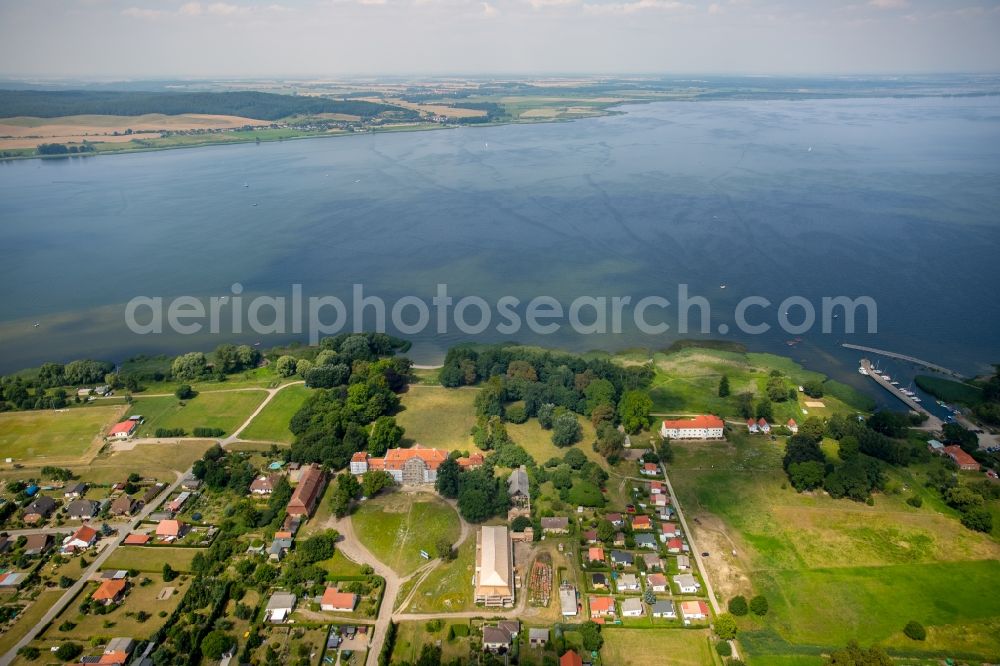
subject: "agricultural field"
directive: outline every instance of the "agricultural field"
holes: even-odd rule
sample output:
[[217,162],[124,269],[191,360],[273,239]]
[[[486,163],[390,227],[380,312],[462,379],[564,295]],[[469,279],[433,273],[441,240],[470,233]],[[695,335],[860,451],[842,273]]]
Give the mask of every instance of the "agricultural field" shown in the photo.
[[[744,635],[755,663],[770,663],[771,656],[808,655],[845,644],[852,637],[866,644],[876,642],[911,657],[940,655],[994,657],[1000,654],[1000,645],[995,638],[1000,622],[1000,602],[983,593],[984,586],[1000,577],[1000,545],[995,538],[963,528],[953,514],[928,501],[919,509],[905,503],[916,470],[891,471],[889,486],[898,490],[877,495],[874,506],[829,498],[824,492],[798,493],[788,487],[780,465],[784,442],[738,434],[729,443],[677,444],[671,474],[673,485],[693,527],[699,549],[713,553],[705,561],[722,600],[738,594],[766,594],[772,611],[758,623],[747,620]],[[928,641],[917,643],[902,636],[902,628],[912,619],[928,627]]]
[[696,630],[664,630],[632,629],[613,627],[602,632],[605,641],[601,653],[601,663],[618,666],[643,666],[650,664],[662,663],[663,655],[669,655],[669,664],[680,666],[701,666],[720,663],[710,642],[710,633],[708,629]]
[[457,541],[460,534],[459,516],[448,504],[431,494],[409,494],[396,492],[386,494],[362,503],[352,518],[353,525],[358,537],[377,558],[401,574],[413,573],[425,560],[419,555],[422,549],[435,558],[435,545],[439,538],[447,538],[453,543]]
[[301,407],[313,392],[301,384],[285,387],[275,395],[261,413],[257,415],[246,429],[240,435],[241,439],[272,442],[291,443],[294,437],[288,426],[292,417]]
[[145,417],[145,423],[140,428],[137,436],[141,438],[154,437],[158,428],[176,429],[181,427],[190,435],[195,427],[219,428],[227,434],[232,434],[260,404],[266,396],[265,391],[247,390],[207,392],[206,391],[187,401],[180,401],[174,396],[164,396],[143,398],[138,395],[131,409]]
[[124,411],[121,406],[104,406],[88,405],[81,407],[72,407],[60,410],[24,411],[0,413],[0,448],[4,458],[11,457],[17,462],[32,464],[53,464],[87,460],[88,453],[91,457],[101,448],[103,431],[118,420]]
[[401,395],[402,410],[396,416],[397,423],[405,429],[403,446],[416,442],[426,447],[440,448],[446,450],[466,450],[474,447],[470,433],[476,422],[474,402],[477,390],[471,389],[450,389],[439,386],[411,385],[406,393]]
[[161,546],[119,546],[103,565],[104,569],[134,569],[142,572],[153,573],[161,572],[165,563],[169,563],[171,567],[177,571],[186,572],[191,570],[191,564],[196,554],[204,549]]
[[[168,583],[164,582],[160,574],[144,573],[132,580],[124,602],[116,609],[105,615],[92,613],[85,615],[79,612],[80,605],[96,588],[96,584],[88,584],[78,597],[69,604],[42,635],[43,639],[73,639],[87,643],[92,637],[108,635],[126,636],[142,640],[154,634],[178,605],[186,592],[190,582],[183,576]],[[142,622],[135,616],[140,610],[151,616]],[[64,631],[59,628],[65,621],[76,625]],[[144,578],[149,578],[152,582],[144,586],[138,583]]]
[[411,621],[400,622],[398,626],[396,640],[392,655],[392,664],[405,663],[415,663],[419,656],[422,646],[429,643],[441,642],[443,663],[456,658],[468,659],[471,641],[469,637],[458,637],[448,641],[449,625],[465,621],[458,619],[451,621],[444,619],[439,630],[433,632],[428,630],[429,622]]
[[138,472],[146,477],[168,482],[176,479],[176,474],[187,470],[214,442],[210,440],[188,440],[181,442],[139,444],[127,451],[112,451],[100,453],[88,466],[73,468],[82,481],[98,484],[109,484],[122,481],[132,472]]
[[[475,537],[471,536],[458,548],[456,558],[450,562],[441,564],[433,570],[418,585],[409,604],[399,611],[412,613],[421,612],[458,612],[474,609],[472,581],[475,563]],[[399,597],[401,601],[405,600],[408,591],[401,590]]]

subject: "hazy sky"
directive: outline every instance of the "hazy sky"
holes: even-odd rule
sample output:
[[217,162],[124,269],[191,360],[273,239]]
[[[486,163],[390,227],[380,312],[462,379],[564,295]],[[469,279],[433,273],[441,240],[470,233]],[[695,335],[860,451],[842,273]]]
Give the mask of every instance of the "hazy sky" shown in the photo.
[[859,0],[855,2],[812,0],[400,0],[227,0],[219,2],[132,0],[0,0],[0,74],[9,76],[158,77],[332,76],[358,74],[497,73],[880,73],[1000,71],[1000,0]]

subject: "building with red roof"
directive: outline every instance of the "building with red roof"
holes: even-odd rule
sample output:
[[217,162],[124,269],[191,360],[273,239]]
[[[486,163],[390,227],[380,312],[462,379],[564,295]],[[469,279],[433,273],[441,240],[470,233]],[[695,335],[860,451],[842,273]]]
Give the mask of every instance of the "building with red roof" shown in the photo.
[[129,533],[122,542],[125,545],[144,545],[149,542],[151,538],[149,534],[135,533]]
[[128,420],[117,423],[108,431],[108,439],[125,440],[132,436],[139,427],[138,421]]
[[970,455],[957,445],[950,445],[943,448],[944,453],[956,463],[961,470],[970,471],[978,471],[980,467],[979,463]]
[[171,519],[162,520],[157,524],[156,531],[157,537],[165,539],[175,539],[181,536],[184,531],[184,523],[178,520]]
[[107,579],[102,581],[91,597],[95,601],[108,605],[118,602],[123,598],[127,589],[128,583],[126,579]]
[[591,616],[596,617],[614,615],[615,609],[615,601],[613,597],[607,596],[591,596],[589,600],[590,604]]
[[580,656],[575,650],[569,650],[560,657],[560,666],[583,666],[582,658]]
[[352,593],[340,592],[335,587],[327,587],[322,596],[320,605],[323,611],[342,612],[353,612],[357,602],[357,595]]
[[603,547],[591,547],[588,551],[588,560],[591,562],[603,562],[605,558],[605,553]]
[[322,493],[326,478],[324,472],[318,467],[313,464],[305,468],[286,508],[287,514],[291,516],[310,516],[315,508],[317,502]]
[[632,526],[633,530],[652,530],[652,523],[648,515],[638,515],[632,519]]
[[88,525],[82,525],[76,532],[65,540],[63,544],[63,550],[69,552],[86,549],[94,545],[98,538],[98,531]]
[[794,434],[798,434],[799,427],[794,419],[790,418],[786,424],[787,429]]
[[[375,458],[363,453],[356,454],[351,458],[350,468],[351,474],[360,475],[370,471],[387,471],[398,484],[426,484],[435,482],[438,467],[449,457],[447,452],[439,449],[427,448],[417,445],[408,449],[398,448],[388,450],[383,458]],[[473,460],[473,455],[466,460],[465,468],[483,464]]]
[[663,420],[660,433],[662,437],[673,439],[723,439],[724,421],[715,415],[700,415],[693,418],[677,420]]

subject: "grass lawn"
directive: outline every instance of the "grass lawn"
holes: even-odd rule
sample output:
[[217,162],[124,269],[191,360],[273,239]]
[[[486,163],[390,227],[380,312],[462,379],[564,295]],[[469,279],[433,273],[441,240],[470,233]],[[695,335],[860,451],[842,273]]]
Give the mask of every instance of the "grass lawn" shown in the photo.
[[[553,431],[543,429],[535,417],[522,424],[506,423],[507,430],[513,441],[523,447],[535,460],[540,466],[553,457],[563,458],[570,447],[561,448],[554,445],[551,439]],[[581,416],[577,415],[582,427],[583,432],[582,439],[574,446],[582,451],[590,459],[607,468],[607,464],[605,459],[593,451],[592,445],[596,438],[596,433],[589,420]]]
[[95,454],[100,447],[100,438],[105,428],[118,421],[124,409],[119,406],[104,406],[88,405],[57,410],[24,411],[0,413],[0,450],[5,458],[12,457],[18,462],[55,463],[60,461],[81,459],[93,446]]
[[[125,600],[118,608],[105,615],[90,614],[86,615],[79,612],[80,605],[97,587],[96,583],[89,584],[63,611],[44,633],[44,639],[67,638],[86,642],[95,636],[126,636],[141,640],[147,639],[163,625],[184,596],[191,581],[178,579],[165,584],[159,574],[143,574],[133,581]],[[141,623],[133,616],[127,616],[126,613],[134,613],[144,611],[152,617]],[[165,587],[173,587],[175,593],[162,600],[156,599]],[[60,625],[67,620],[77,625],[68,631],[59,631]],[[144,587],[137,583],[145,576],[154,581]],[[160,617],[162,611],[166,611],[166,616]]]
[[705,664],[715,664],[714,651],[709,642],[709,630],[657,630],[616,628],[605,629],[602,633],[605,642],[601,652],[602,663],[624,666],[644,666],[648,664],[663,663],[664,657],[669,655],[669,664],[680,666],[701,666]]
[[[475,538],[471,536],[459,548],[455,561],[443,563],[430,573],[417,589],[410,604],[404,611],[409,612],[456,612],[474,609],[472,581],[475,563]],[[405,595],[401,590],[400,599],[404,599]]]
[[220,428],[228,435],[241,425],[266,396],[265,391],[203,392],[183,405],[173,396],[143,398],[137,395],[132,410],[143,415],[146,423],[139,430],[138,437],[153,437],[157,428],[182,428],[190,435],[195,427]]
[[290,443],[295,438],[288,427],[292,417],[301,407],[313,391],[300,384],[287,387],[276,394],[264,409],[241,434],[241,439]]
[[338,549],[331,558],[318,562],[317,565],[327,571],[332,578],[355,576],[361,575],[362,564],[356,563],[349,559]]
[[158,443],[137,445],[132,450],[126,451],[103,453],[93,460],[87,467],[74,469],[83,481],[106,484],[124,480],[133,471],[165,482],[175,480],[177,472],[184,472],[214,443],[210,440],[193,440],[184,442]]
[[183,572],[190,571],[194,556],[199,552],[204,552],[204,549],[161,546],[121,546],[104,562],[103,569],[135,569],[143,572],[160,573],[165,563],[169,563],[174,570]]
[[449,450],[463,450],[474,448],[470,432],[476,421],[474,402],[477,391],[470,389],[450,389],[439,386],[413,385],[401,397],[402,410],[396,416],[397,423],[405,429],[404,439],[424,446]]
[[[738,435],[728,444],[676,444],[676,460],[671,466],[671,478],[690,522],[696,518],[695,535],[700,549],[714,551],[706,563],[723,598],[739,593],[765,593],[772,607],[760,630],[769,640],[748,640],[749,654],[794,654],[804,650],[843,645],[853,636],[865,644],[875,641],[909,655],[929,657],[938,654],[995,657],[1000,651],[994,637],[1000,624],[1000,602],[982,592],[1000,576],[1000,546],[995,539],[963,528],[952,513],[927,500],[920,510],[906,505],[905,498],[921,489],[919,467],[891,471],[889,476],[912,490],[876,496],[874,506],[829,498],[824,492],[798,493],[788,487],[780,465],[783,443]],[[902,637],[902,627],[913,618],[928,628],[928,640],[919,644]]]
[[421,649],[425,644],[433,644],[441,640],[442,656],[442,663],[458,658],[468,659],[470,643],[469,637],[457,638],[451,641],[447,641],[449,621],[444,619],[440,630],[433,633],[427,631],[426,622],[418,621],[405,621],[399,623],[391,663],[415,663],[419,657]]
[[35,600],[18,618],[14,625],[4,632],[0,632],[0,654],[6,653],[24,634],[28,630],[36,625],[41,618],[64,594],[65,590],[56,588],[43,590]]
[[358,537],[375,556],[400,574],[409,574],[426,561],[420,556],[420,549],[435,557],[435,545],[438,539],[444,537],[454,543],[459,538],[460,528],[458,515],[449,505],[429,493],[412,494],[399,492],[391,492],[363,503],[352,517],[353,525]]

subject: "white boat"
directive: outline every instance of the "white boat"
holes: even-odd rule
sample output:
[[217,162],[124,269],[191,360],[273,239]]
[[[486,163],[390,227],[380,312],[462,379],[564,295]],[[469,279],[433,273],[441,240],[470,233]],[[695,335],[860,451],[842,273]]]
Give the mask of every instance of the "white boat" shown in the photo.
[[858,370],[859,373],[866,376],[869,375],[868,371],[863,367],[859,367]]
[[883,374],[881,376],[883,380],[890,381],[891,379],[892,378],[888,375]]

